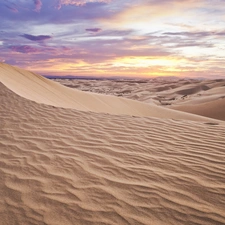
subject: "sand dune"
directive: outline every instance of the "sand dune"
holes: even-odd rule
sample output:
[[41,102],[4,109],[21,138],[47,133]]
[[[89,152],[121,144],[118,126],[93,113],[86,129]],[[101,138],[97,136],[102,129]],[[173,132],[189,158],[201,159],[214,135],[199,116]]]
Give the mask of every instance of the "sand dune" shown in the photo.
[[191,113],[200,115],[217,119],[224,120],[225,120],[225,98],[220,98],[222,99],[211,100],[210,102],[195,104],[186,104],[182,105],[174,106],[171,108],[178,110]]
[[202,121],[209,121],[211,120],[203,117],[177,111],[157,106],[158,105],[143,103],[139,101],[130,100],[125,98],[120,98],[113,96],[109,96],[93,93],[89,93],[69,88],[47,79],[41,76],[25,70],[2,63],[0,63],[0,81],[11,90],[17,94],[27,99],[37,102],[58,107],[71,108],[79,110],[115,114],[120,114],[138,116],[146,116],[162,118],[180,119]]
[[174,80],[166,79],[132,80],[92,80],[88,81],[84,80],[63,80],[57,79],[56,81],[61,83],[64,85],[82,90],[106,94],[110,94],[140,101],[147,103],[158,105],[168,108],[187,112],[204,116],[221,120],[225,120],[225,107],[224,103],[225,93],[225,80],[191,80],[193,79],[186,80],[178,79]]
[[[0,177],[0,225],[91,225],[151,225],[225,225],[225,147],[225,126],[223,121],[218,123],[139,117],[134,117],[126,115],[115,115],[87,112],[37,103],[21,97],[4,86],[0,84]],[[15,87],[10,87],[15,91],[20,86],[15,83]]]
[[[0,151],[0,225],[91,225],[170,225],[225,225],[225,125],[224,121],[215,120],[204,117],[176,111],[158,106],[153,104],[165,101],[174,95],[178,98],[174,107],[185,107],[189,101],[188,110],[193,105],[197,106],[193,110],[207,111],[211,115],[217,111],[216,119],[223,114],[224,99],[221,97],[222,81],[209,82],[205,81],[201,84],[197,81],[180,81],[176,83],[156,81],[151,96],[156,98],[149,104],[117,97],[84,92],[68,88],[30,72],[4,64],[0,64]],[[117,91],[118,95],[126,96],[145,101],[149,99],[149,83],[144,81],[116,84],[123,86],[120,93],[115,83],[103,80],[105,91]],[[100,89],[93,86],[90,80],[85,87],[90,91]],[[115,85],[113,89],[107,88],[107,83]],[[190,97],[182,97],[187,91]],[[217,110],[209,111],[212,107]]]

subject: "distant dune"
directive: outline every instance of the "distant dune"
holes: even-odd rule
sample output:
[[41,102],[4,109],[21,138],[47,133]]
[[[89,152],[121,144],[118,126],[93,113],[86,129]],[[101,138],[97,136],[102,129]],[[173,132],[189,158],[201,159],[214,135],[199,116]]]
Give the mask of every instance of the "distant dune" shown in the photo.
[[[83,92],[68,88],[30,72],[1,63],[0,68],[0,209],[0,225],[152,225],[225,225],[225,122],[164,108],[156,105],[163,101],[164,92],[161,96],[151,93],[156,96],[150,104],[143,103],[123,98]],[[165,88],[173,95],[173,91],[165,86],[185,86],[187,81],[179,81],[179,85],[167,82],[160,87]],[[138,94],[140,83],[135,82],[131,85],[124,82],[124,88],[137,90]],[[89,90],[94,91],[94,82],[88,80]],[[143,89],[144,96],[140,97],[147,96],[147,89]],[[114,91],[118,90],[115,83],[110,83],[115,86]],[[133,95],[124,91],[124,95]],[[214,98],[218,90],[214,94],[213,101],[218,101]],[[185,89],[179,88],[179,92]]]

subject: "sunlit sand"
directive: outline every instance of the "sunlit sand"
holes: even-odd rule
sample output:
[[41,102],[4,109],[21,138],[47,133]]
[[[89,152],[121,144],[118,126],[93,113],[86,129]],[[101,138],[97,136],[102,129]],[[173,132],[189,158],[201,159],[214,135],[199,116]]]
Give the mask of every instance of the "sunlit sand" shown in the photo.
[[[154,80],[155,84],[137,82],[133,84],[111,81],[94,85],[96,81],[63,81],[72,86],[77,85],[76,88],[69,88],[30,72],[1,63],[0,68],[0,101],[1,105],[0,132],[0,224],[77,225],[106,225],[141,224],[145,225],[192,224],[225,224],[225,134],[223,86],[221,81],[184,81],[175,82]],[[76,89],[86,88],[87,93]],[[187,113],[182,111],[192,112],[200,115]],[[101,94],[90,92],[101,92]]]

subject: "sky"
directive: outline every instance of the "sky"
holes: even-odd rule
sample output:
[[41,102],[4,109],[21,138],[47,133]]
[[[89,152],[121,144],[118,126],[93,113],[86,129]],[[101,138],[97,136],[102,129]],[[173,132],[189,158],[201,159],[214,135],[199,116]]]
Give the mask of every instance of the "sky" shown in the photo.
[[104,77],[109,76],[147,77],[166,76],[220,78],[225,78],[225,0],[0,0],[0,61],[36,72],[43,75],[51,75],[100,76]]

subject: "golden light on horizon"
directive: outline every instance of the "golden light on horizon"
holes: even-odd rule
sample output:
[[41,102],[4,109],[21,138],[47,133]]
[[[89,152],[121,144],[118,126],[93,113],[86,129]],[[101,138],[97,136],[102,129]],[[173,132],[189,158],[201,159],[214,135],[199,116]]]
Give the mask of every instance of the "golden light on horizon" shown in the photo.
[[141,67],[158,66],[162,66],[175,67],[187,60],[173,57],[121,57],[123,58],[117,58],[115,63],[114,61],[114,65],[119,66],[117,65],[125,66],[123,65],[128,65],[131,67]]
[[132,56],[128,57],[119,57],[109,61],[95,64],[82,61],[83,60],[78,60],[75,62],[60,62],[57,60],[49,60],[44,62],[40,62],[41,67],[32,65],[27,69],[43,74],[49,73],[57,75],[59,74],[64,75],[100,75],[105,76],[109,75],[122,76],[129,74],[131,77],[139,75],[143,77],[160,76],[164,76],[179,75],[182,70],[181,66],[188,60],[175,57],[147,57]]

